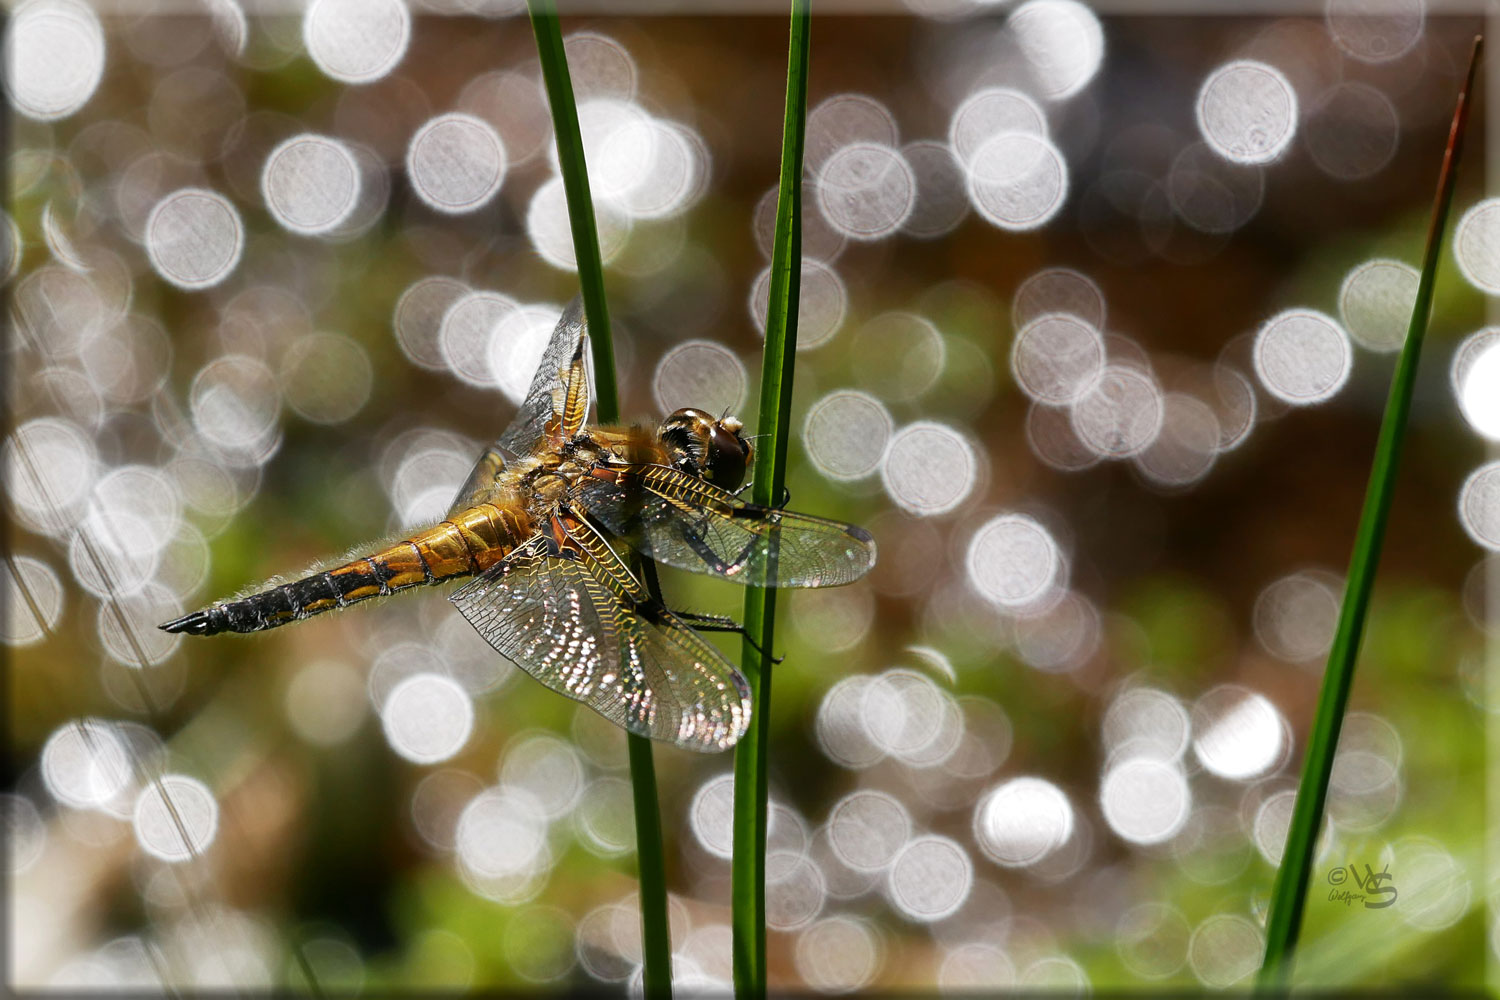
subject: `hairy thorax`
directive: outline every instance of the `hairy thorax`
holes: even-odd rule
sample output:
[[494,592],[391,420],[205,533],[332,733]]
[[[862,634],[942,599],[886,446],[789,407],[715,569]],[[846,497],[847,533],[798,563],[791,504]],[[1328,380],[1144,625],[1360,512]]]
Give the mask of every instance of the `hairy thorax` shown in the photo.
[[526,498],[528,511],[536,522],[544,522],[551,513],[574,492],[576,485],[600,464],[618,459],[613,447],[602,437],[585,430],[555,452],[528,460],[518,469],[522,495]]

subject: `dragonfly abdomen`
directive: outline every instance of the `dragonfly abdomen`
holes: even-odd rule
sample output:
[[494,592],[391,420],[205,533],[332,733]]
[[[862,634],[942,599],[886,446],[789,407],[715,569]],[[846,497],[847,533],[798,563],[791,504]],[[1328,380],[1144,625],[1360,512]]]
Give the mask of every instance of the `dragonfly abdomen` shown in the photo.
[[225,632],[247,633],[265,630],[390,593],[484,572],[532,535],[530,519],[522,509],[486,502],[458,513],[432,528],[367,555],[236,600],[222,602],[160,626],[163,630],[209,636]]

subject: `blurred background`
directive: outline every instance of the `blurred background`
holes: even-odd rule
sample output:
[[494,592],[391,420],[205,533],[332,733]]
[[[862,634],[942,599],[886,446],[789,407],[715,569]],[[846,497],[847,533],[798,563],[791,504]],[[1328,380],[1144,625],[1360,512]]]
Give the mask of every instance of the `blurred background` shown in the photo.
[[[1063,1],[914,0],[813,20],[802,296],[789,479],[793,509],[865,524],[879,541],[879,566],[856,586],[783,596],[771,717],[768,917],[772,985],[810,989],[1145,989],[1243,985],[1259,963],[1264,920],[1390,375],[1407,321],[1444,138],[1480,10],[1408,0],[1317,0],[1267,16],[1150,15]],[[17,986],[346,989],[640,987],[630,790],[622,733],[499,659],[434,589],[255,636],[184,640],[156,623],[441,516],[480,448],[508,423],[576,276],[547,112],[525,14],[510,0],[115,3],[33,0],[9,11],[6,193],[0,260],[8,300],[5,607],[10,974]],[[1483,984],[1500,948],[1486,863],[1486,639],[1500,628],[1500,462],[1500,210],[1492,54],[1475,108],[1371,620],[1339,753],[1297,974],[1305,984]],[[624,414],[647,423],[684,404],[754,418],[785,81],[785,11],[736,7],[708,17],[580,14],[563,22],[607,260]],[[679,985],[728,987],[731,760],[657,748]],[[669,573],[663,585],[675,606],[739,616],[743,592],[724,582]]]

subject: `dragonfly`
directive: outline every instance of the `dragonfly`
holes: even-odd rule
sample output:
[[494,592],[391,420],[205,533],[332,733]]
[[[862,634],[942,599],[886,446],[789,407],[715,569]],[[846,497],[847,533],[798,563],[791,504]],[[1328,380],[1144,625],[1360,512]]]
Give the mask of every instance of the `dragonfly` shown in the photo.
[[685,407],[670,414],[657,427],[592,425],[587,323],[577,298],[562,313],[519,411],[500,438],[484,450],[443,520],[362,555],[238,598],[222,601],[158,626],[168,632],[202,636],[263,631],[377,597],[467,578],[448,599],[494,649],[548,687],[587,706],[630,732],[705,753],[728,749],[746,732],[752,711],[750,689],[740,671],[697,631],[744,630],[730,619],[672,610],[648,588],[623,554],[629,550],[660,564],[759,587],[827,587],[852,583],[867,574],[877,559],[874,538],[859,526],[741,500],[753,448],[739,419]]

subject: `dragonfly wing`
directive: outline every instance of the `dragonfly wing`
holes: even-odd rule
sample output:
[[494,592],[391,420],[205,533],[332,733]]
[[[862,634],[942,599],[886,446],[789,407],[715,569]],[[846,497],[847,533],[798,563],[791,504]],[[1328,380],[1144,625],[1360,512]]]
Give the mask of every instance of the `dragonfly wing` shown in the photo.
[[575,298],[563,312],[545,350],[526,397],[513,420],[497,441],[484,451],[459,490],[449,510],[450,515],[485,500],[508,464],[513,464],[518,457],[533,454],[545,441],[557,444],[575,435],[587,422],[591,400],[587,329],[581,299]]
[[571,437],[587,423],[592,402],[591,379],[587,326],[581,299],[575,297],[564,310],[545,350],[525,399],[512,422],[498,440],[497,447],[503,452],[522,456],[531,454],[546,440],[558,444]]
[[822,587],[848,584],[864,576],[874,565],[877,550],[873,538],[865,529],[847,523],[750,504],[698,477],[667,466],[644,464],[602,468],[579,489],[580,502],[591,516],[656,561],[674,567],[723,577],[746,585],[784,587]]
[[450,597],[461,613],[495,649],[552,689],[584,703],[628,731],[701,752],[721,751],[735,744],[748,726],[751,708],[749,687],[733,665],[665,608],[653,600],[599,533],[583,520],[563,516],[552,533],[539,534]]
[[450,518],[454,513],[465,510],[481,502],[492,492],[497,480],[507,467],[507,460],[496,445],[485,450],[459,489],[455,498],[447,513]]

